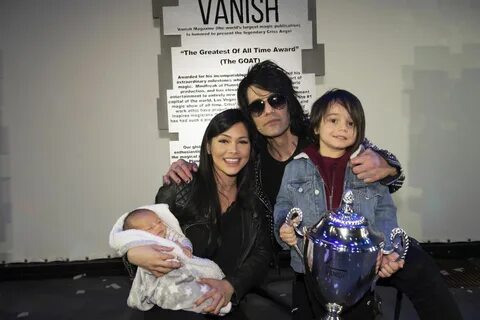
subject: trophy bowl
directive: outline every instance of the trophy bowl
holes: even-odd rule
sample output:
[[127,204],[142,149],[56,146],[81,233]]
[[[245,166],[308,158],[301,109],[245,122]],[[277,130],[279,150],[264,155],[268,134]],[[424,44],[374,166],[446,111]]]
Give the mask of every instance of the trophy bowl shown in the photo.
[[[294,227],[297,233],[304,237],[303,257],[305,268],[305,278],[312,292],[313,298],[322,304],[328,313],[324,318],[329,320],[340,319],[340,314],[343,310],[356,304],[369,290],[373,290],[377,278],[376,273],[376,266],[383,253],[384,241],[383,234],[373,229],[363,215],[353,212],[353,193],[348,189],[343,196],[341,208],[324,214],[318,223],[310,227],[304,227],[303,232],[297,229],[302,217],[301,209],[293,208],[287,216],[286,222]],[[403,252],[399,255],[404,259],[408,245],[408,238],[402,229],[393,229],[391,238],[403,237]],[[295,248],[300,254],[300,248]]]

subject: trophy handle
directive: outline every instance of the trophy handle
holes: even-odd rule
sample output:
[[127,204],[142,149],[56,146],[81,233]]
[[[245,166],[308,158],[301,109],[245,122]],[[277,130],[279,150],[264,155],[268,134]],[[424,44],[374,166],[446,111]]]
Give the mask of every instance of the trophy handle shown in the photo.
[[[286,224],[293,227],[297,235],[303,238],[304,234],[302,233],[298,227],[303,219],[303,213],[301,209],[295,207],[291,209],[290,210],[287,215],[285,221]],[[297,244],[296,243],[293,247],[302,259],[303,259],[303,255]]]
[[409,248],[410,242],[410,240],[408,236],[404,230],[400,228],[394,228],[391,233],[390,238],[391,241],[393,245],[393,248],[392,252],[394,251],[398,253],[400,257],[396,260],[404,260],[407,254]]

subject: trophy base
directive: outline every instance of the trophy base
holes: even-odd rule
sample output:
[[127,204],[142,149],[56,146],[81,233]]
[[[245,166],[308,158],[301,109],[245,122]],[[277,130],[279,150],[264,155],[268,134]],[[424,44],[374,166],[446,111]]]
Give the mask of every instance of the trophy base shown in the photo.
[[344,307],[340,305],[335,303],[327,303],[326,308],[327,312],[328,312],[326,316],[321,319],[324,320],[341,320],[340,315],[341,312],[343,308]]

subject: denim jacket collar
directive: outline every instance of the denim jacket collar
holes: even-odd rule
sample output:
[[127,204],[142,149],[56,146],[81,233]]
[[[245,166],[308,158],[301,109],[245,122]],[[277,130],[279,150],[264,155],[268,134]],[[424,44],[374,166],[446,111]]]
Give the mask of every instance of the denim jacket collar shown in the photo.
[[[350,159],[352,159],[358,155],[363,151],[363,146],[361,145],[351,154]],[[294,157],[294,159],[300,159],[304,158],[305,159],[309,159],[308,155],[304,152],[301,152],[301,153]]]

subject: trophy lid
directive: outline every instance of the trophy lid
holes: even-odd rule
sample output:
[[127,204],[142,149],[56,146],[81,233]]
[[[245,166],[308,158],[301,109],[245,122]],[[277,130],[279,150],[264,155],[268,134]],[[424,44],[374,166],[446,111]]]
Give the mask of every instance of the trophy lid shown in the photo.
[[320,221],[307,232],[307,236],[315,243],[331,246],[335,251],[350,252],[355,252],[376,251],[383,246],[383,235],[373,230],[365,217],[353,209],[354,196],[352,190],[346,190],[342,198],[342,204],[341,208],[327,212],[325,214]]

